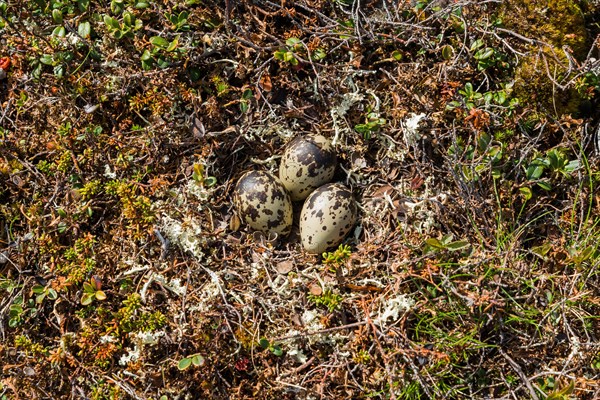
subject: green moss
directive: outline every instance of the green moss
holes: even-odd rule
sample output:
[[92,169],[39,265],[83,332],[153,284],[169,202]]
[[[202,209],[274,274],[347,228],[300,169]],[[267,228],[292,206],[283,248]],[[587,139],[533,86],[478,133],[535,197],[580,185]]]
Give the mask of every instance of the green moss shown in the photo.
[[564,45],[569,46],[576,58],[581,59],[585,57],[589,49],[588,34],[586,30],[584,17],[578,1],[570,0],[509,0],[504,2],[500,9],[501,18],[505,27],[529,38],[545,42],[556,48],[561,49]]
[[550,50],[540,52],[531,52],[525,57],[521,59],[519,64],[515,71],[514,96],[518,98],[521,103],[542,111],[552,112],[559,116],[565,114],[577,114],[581,103],[583,100],[574,86],[562,90],[553,81],[560,82],[568,72],[568,62],[563,54]]
[[585,20],[578,1],[570,0],[507,0],[500,6],[499,15],[506,28],[537,42],[529,44],[528,55],[520,59],[515,72],[514,94],[524,104],[536,108],[538,106],[549,111],[554,111],[557,115],[577,113],[582,100],[574,88],[560,90],[552,81],[549,74],[559,83],[569,72],[569,61],[563,50],[564,47],[577,59],[584,59],[589,49],[589,36],[585,26]]

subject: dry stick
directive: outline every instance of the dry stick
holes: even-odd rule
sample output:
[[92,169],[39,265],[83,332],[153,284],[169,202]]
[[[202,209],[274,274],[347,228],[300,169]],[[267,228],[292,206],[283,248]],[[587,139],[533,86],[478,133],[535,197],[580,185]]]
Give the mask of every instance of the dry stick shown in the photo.
[[369,311],[365,304],[363,299],[362,304],[361,304],[364,310],[367,322],[373,332],[374,340],[384,362],[385,369],[387,377],[388,384],[390,389],[390,400],[396,400],[392,376],[389,366],[389,359],[386,355],[377,336],[378,332],[369,315]]
[[502,348],[498,347],[500,353],[509,363],[514,370],[519,376],[528,389],[533,400],[539,400],[534,388],[530,381],[524,373],[519,365],[507,354],[506,354]]
[[315,355],[303,364],[296,368],[281,375],[282,379],[289,376],[294,375],[304,370],[310,366],[316,359]]

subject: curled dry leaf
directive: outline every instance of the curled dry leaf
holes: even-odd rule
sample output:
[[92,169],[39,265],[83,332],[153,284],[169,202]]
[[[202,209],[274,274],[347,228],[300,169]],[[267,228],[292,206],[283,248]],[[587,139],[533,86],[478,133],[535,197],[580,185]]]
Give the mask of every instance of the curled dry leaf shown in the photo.
[[309,293],[315,296],[320,296],[323,292],[323,291],[321,286],[315,283],[311,283],[309,286]]
[[1,58],[0,59],[0,69],[2,69],[5,71],[7,71],[11,64],[10,59],[9,57],[3,57]]
[[276,267],[277,272],[281,274],[286,274],[293,270],[294,266],[293,262],[291,260],[287,260],[285,261],[279,262]]

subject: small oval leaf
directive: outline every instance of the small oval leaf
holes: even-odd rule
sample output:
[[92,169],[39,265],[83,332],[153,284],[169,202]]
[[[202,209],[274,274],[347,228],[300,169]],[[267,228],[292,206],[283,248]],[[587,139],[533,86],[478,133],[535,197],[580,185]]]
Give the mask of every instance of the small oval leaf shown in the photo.
[[189,358],[184,358],[179,361],[178,366],[177,366],[179,370],[183,370],[187,369],[192,363],[192,360]]

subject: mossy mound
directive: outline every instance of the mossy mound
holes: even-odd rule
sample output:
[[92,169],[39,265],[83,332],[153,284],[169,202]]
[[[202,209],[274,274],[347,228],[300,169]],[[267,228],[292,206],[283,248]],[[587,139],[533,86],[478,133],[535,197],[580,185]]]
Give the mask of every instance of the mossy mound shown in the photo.
[[580,7],[579,2],[571,0],[507,0],[500,7],[500,14],[505,27],[529,38],[544,42],[559,49],[566,45],[570,48],[574,57],[578,59],[584,59],[589,49],[589,35],[586,28],[584,15]]
[[562,89],[552,81],[559,82],[568,74],[569,63],[561,49],[552,48],[539,51],[532,50],[528,55],[520,60],[515,72],[515,82],[513,88],[513,94],[522,103],[549,112],[554,113],[559,116],[565,114],[577,114],[583,100],[574,86]]
[[505,27],[536,42],[528,44],[528,55],[520,59],[515,71],[514,95],[525,105],[542,108],[548,111],[554,111],[557,115],[570,114],[577,114],[583,100],[573,86],[562,90],[555,82],[561,82],[569,72],[569,62],[565,50],[576,59],[584,59],[589,49],[589,35],[586,29],[584,16],[578,2],[567,0],[542,1],[534,0],[508,0],[501,5],[499,13]]

